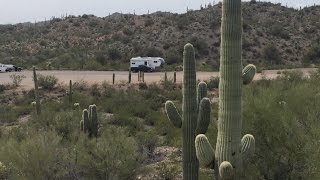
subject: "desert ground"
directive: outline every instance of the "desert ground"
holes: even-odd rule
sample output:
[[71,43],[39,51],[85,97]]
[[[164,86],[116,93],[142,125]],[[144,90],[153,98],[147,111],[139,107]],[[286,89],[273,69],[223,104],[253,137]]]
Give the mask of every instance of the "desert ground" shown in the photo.
[[[115,72],[115,83],[120,83],[128,81],[128,71],[37,71],[37,74],[48,75],[53,75],[59,79],[59,83],[67,84],[71,79],[73,82],[80,81],[85,81],[89,83],[89,84],[98,83],[105,81],[112,83],[112,77]],[[22,82],[20,87],[27,90],[33,88],[33,83],[32,78],[33,74],[32,71],[26,70],[21,72],[16,72],[0,73],[0,84],[7,84],[12,82],[10,75],[14,74],[18,74],[23,75],[26,77]],[[299,69],[293,69],[271,70],[266,70],[256,74],[254,80],[258,80],[264,77],[268,79],[273,79],[280,75],[278,72],[281,71],[288,71],[297,70],[302,71],[305,76],[307,76],[312,72],[316,71],[318,68],[301,68]],[[146,83],[158,82],[164,78],[164,72],[153,72],[151,73],[145,73],[144,79]],[[202,80],[208,80],[211,76],[215,77],[219,75],[219,72],[202,72],[198,71],[197,74],[197,79]],[[181,71],[176,73],[177,83],[182,82],[183,72]],[[132,83],[138,83],[138,73],[132,73]],[[174,72],[167,72],[168,79],[173,79]]]

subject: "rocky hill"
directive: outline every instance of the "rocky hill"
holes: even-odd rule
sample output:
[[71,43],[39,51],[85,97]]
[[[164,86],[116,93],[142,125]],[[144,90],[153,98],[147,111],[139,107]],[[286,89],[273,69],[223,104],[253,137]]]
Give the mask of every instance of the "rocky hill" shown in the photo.
[[[169,67],[175,67],[181,64],[183,44],[190,42],[196,47],[196,57],[199,63],[198,68],[204,70],[218,69],[219,63],[221,4],[216,5],[203,7],[199,10],[190,10],[184,14],[178,14],[163,12],[158,12],[146,15],[123,14],[117,13],[102,18],[91,15],[73,16],[54,18],[44,22],[30,23],[23,23],[12,25],[0,25],[0,63],[14,63],[27,68],[36,65],[40,68],[90,69],[94,70],[113,69],[126,69],[130,58],[136,56],[160,56],[165,58]],[[320,62],[320,6],[309,7],[298,10],[271,3],[251,1],[243,3],[243,57],[244,63],[253,63],[261,67],[277,67],[308,66]]]

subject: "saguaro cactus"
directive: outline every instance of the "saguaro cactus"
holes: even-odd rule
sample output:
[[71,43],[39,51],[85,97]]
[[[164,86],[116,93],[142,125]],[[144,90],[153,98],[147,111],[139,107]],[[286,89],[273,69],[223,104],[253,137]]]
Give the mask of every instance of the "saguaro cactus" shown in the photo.
[[128,82],[130,85],[131,81],[131,69],[129,69]]
[[69,85],[69,92],[68,90],[67,94],[69,97],[69,102],[72,103],[72,96],[73,92],[72,87],[72,80],[70,80]]
[[207,92],[207,85],[203,82],[199,83],[198,88],[198,94],[197,92],[196,79],[195,58],[194,49],[191,44],[186,44],[184,48],[183,61],[183,101],[182,106],[183,116],[181,117],[172,101],[167,101],[165,105],[166,112],[169,119],[173,124],[176,128],[182,128],[183,148],[183,180],[197,180],[198,178],[199,165],[198,161],[196,157],[195,144],[195,138],[196,134],[201,133],[206,133],[210,119],[210,102],[208,98],[206,98]]
[[113,73],[112,79],[112,83],[115,84],[115,73]]
[[91,105],[90,104],[89,109],[90,110],[84,109],[82,115],[82,119],[80,122],[80,129],[86,133],[88,133],[89,137],[97,137],[98,135],[98,123],[97,116],[96,105]]
[[256,69],[254,65],[249,65],[241,71],[242,67],[241,52],[242,52],[241,45],[242,25],[241,0],[223,0],[222,7],[221,45],[219,93],[219,107],[218,128],[218,132],[216,148],[214,152],[205,135],[201,134],[197,136],[195,141],[196,145],[197,156],[200,162],[201,163],[209,167],[214,167],[216,179],[241,179],[243,174],[243,163],[246,163],[249,156],[253,153],[255,146],[255,141],[253,136],[248,134],[241,139],[242,119],[241,99],[242,89],[242,84],[247,84],[252,81]]
[[37,115],[40,115],[41,113],[41,108],[39,96],[38,91],[38,84],[36,70],[35,66],[33,66],[33,77],[35,89],[34,90],[35,97],[36,107],[36,111]]

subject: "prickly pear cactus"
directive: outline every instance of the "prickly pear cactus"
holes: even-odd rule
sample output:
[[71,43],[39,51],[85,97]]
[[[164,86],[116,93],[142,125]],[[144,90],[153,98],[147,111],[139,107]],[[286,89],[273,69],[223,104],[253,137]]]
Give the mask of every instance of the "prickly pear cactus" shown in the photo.
[[217,142],[215,152],[209,142],[205,135],[201,134],[197,136],[195,142],[196,146],[197,156],[201,164],[215,169],[215,177],[219,180],[221,179],[226,180],[241,179],[243,174],[243,165],[248,162],[254,151],[255,145],[255,141],[253,136],[248,134],[241,139],[242,121],[241,96],[242,92],[242,85],[250,83],[254,76],[256,69],[254,65],[249,65],[242,70],[241,50],[242,23],[241,0],[223,0],[222,7],[221,45],[219,93],[219,109]]
[[183,113],[181,117],[172,101],[167,101],[165,105],[166,112],[169,119],[173,124],[176,128],[182,128],[183,148],[183,180],[197,180],[198,178],[199,165],[198,161],[196,157],[195,144],[195,138],[196,134],[202,133],[206,133],[210,119],[210,102],[208,98],[206,98],[207,94],[207,87],[205,83],[201,82],[197,88],[196,81],[195,56],[193,46],[190,44],[186,44],[184,48],[183,61],[183,98],[182,109]]

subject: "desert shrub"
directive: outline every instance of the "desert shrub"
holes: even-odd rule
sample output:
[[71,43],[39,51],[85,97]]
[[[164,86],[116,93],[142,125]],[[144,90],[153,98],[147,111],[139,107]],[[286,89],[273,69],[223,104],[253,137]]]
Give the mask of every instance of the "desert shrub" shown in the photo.
[[122,56],[120,51],[119,50],[119,49],[111,47],[112,48],[109,48],[107,52],[108,52],[108,57],[112,60],[116,60],[121,59]]
[[194,45],[192,46],[194,46],[196,51],[196,55],[200,56],[207,55],[208,55],[209,51],[208,50],[208,45],[205,39],[196,37],[197,36],[195,36],[191,38],[190,43]]
[[145,20],[145,25],[146,27],[151,26],[155,23],[154,22],[151,18],[149,18]]
[[263,55],[264,59],[273,64],[280,64],[281,60],[281,58],[279,50],[273,45],[270,44],[266,46],[263,50]]
[[14,86],[16,87],[20,86],[21,83],[24,78],[25,80],[26,76],[25,75],[13,74],[11,76],[10,74],[10,79],[11,79]]
[[101,96],[101,94],[99,88],[99,84],[95,83],[91,85],[90,90],[90,95],[93,96]]
[[9,179],[60,179],[67,178],[67,172],[65,168],[67,166],[66,159],[66,155],[64,149],[60,147],[60,142],[61,138],[54,133],[55,132],[40,132],[30,135],[23,140],[19,142],[17,140],[10,138],[1,142],[2,143],[0,153],[1,158],[2,162],[9,170]]
[[4,91],[5,89],[6,91],[6,89],[5,85],[1,84],[0,85],[0,93]]
[[303,62],[306,63],[319,63],[320,61],[320,45],[315,45],[311,47],[303,57]]
[[183,56],[179,55],[178,51],[175,50],[175,49],[171,49],[167,51],[165,55],[166,57],[166,64],[170,65],[173,64],[178,63],[182,61],[182,57]]
[[270,27],[270,31],[273,36],[275,36],[285,39],[290,39],[290,36],[288,31],[284,29],[282,25],[278,24],[275,24]]
[[106,130],[103,134],[101,139],[95,140],[90,141],[85,138],[79,141],[76,148],[77,148],[79,156],[78,162],[83,174],[85,178],[90,179],[131,179],[136,176],[138,165],[137,157],[138,158],[136,142],[135,142],[134,138],[128,136],[125,129],[119,128],[111,128]]
[[163,55],[162,51],[161,51],[158,49],[154,47],[150,47],[146,49],[145,50],[143,54],[146,56],[153,57],[161,57]]
[[44,75],[38,74],[37,77],[38,81],[38,85],[42,87],[44,89],[48,90],[52,90],[58,81],[58,79],[53,75]]
[[207,83],[207,86],[209,90],[212,90],[219,87],[219,77],[217,76],[218,77],[213,77],[212,75],[208,81],[204,81]]
[[86,90],[88,87],[88,82],[87,82],[82,79],[82,80],[77,81],[73,84],[73,88],[77,90],[82,91]]
[[139,85],[139,88],[140,90],[147,89],[148,86],[145,82],[141,82],[137,85]]
[[285,72],[283,77],[273,81],[264,80],[264,82],[255,82],[250,85],[245,87],[244,92],[244,133],[251,133],[255,136],[256,142],[256,155],[251,166],[253,169],[247,174],[250,179],[259,179],[259,177],[265,177],[269,179],[290,179],[294,178],[305,179],[318,179],[320,174],[313,169],[319,165],[318,161],[320,158],[319,154],[315,156],[314,152],[318,152],[318,148],[319,144],[314,142],[319,141],[317,129],[320,127],[320,123],[317,120],[319,116],[318,109],[320,107],[319,84],[319,80],[308,80],[303,78],[300,72]]

